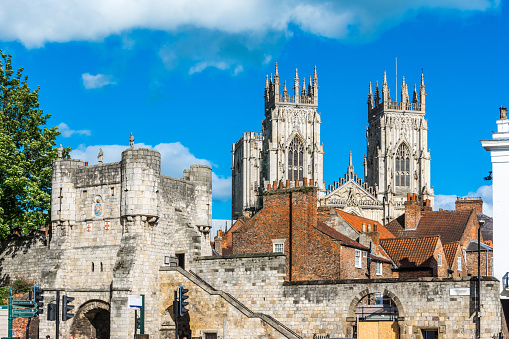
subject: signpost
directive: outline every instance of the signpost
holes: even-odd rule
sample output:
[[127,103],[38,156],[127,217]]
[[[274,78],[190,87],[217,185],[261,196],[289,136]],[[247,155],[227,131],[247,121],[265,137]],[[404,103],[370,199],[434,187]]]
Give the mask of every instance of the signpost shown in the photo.
[[[34,316],[35,318],[38,314],[38,306],[34,293],[34,300],[13,300],[12,293],[12,288],[8,291],[10,295],[8,299],[8,311],[9,315],[8,322],[8,337],[2,338],[3,339],[7,339],[16,338],[13,335],[13,318],[20,317],[25,318],[29,318],[29,322]],[[34,290],[40,291],[41,296],[43,291],[38,286],[34,286]]]
[[[139,308],[140,310],[140,316],[138,319],[137,312],[135,312],[135,335],[138,328],[140,329],[140,334],[145,334],[144,332],[145,312],[144,308],[145,300],[145,295],[135,296],[137,295],[128,295],[128,303],[130,308]],[[139,326],[138,324],[139,321]]]

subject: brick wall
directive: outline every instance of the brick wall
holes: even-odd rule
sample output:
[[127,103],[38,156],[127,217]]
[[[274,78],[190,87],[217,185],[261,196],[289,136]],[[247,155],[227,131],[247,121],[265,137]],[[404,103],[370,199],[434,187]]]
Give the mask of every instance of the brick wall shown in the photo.
[[[483,251],[481,248],[481,261],[480,259],[481,267],[481,276],[492,276],[493,274],[492,270],[493,266],[493,251]],[[467,252],[467,256],[468,272],[473,276],[478,276],[478,266],[477,262],[478,258],[478,252]]]
[[466,198],[462,198],[458,197],[455,203],[455,207],[457,211],[462,210],[469,210],[474,209],[476,214],[482,214],[483,212],[483,202],[482,198],[478,198],[474,197],[472,198],[468,197]]

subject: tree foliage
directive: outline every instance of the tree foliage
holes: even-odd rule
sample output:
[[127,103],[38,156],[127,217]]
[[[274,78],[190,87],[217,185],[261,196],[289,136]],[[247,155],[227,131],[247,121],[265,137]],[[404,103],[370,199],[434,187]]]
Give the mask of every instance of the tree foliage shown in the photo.
[[39,88],[33,91],[29,87],[27,82],[28,77],[22,75],[23,67],[13,71],[11,60],[11,55],[6,55],[0,50],[0,198],[0,237],[4,238],[10,234],[13,229],[20,229],[24,234],[30,230],[47,225],[49,221],[49,216],[51,193],[52,162],[57,159],[57,151],[54,147],[56,138],[59,134],[57,127],[47,128],[45,124],[50,116],[39,109],[38,94]]

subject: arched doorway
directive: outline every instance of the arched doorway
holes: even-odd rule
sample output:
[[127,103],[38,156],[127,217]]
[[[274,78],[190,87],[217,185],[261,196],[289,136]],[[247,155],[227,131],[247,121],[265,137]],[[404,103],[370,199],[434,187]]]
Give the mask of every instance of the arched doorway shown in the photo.
[[351,303],[348,313],[348,317],[351,321],[350,331],[351,337],[359,339],[394,339],[399,338],[399,325],[398,320],[402,318],[403,309],[402,305],[398,298],[392,293],[386,289],[382,291],[372,291],[365,289]]
[[104,301],[98,300],[91,300],[82,305],[78,310],[73,320],[70,333],[77,339],[87,339],[92,337],[96,339],[110,339],[110,305]]

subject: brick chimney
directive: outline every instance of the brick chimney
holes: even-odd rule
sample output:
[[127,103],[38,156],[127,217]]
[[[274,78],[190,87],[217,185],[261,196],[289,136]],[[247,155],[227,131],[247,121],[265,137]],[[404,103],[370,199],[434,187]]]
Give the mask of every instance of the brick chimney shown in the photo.
[[476,214],[482,214],[483,212],[483,202],[482,198],[478,197],[466,197],[464,198],[458,197],[455,203],[456,211],[466,210],[470,210],[474,209]]
[[408,193],[407,196],[407,200],[404,205],[405,205],[405,230],[409,229],[413,229],[417,227],[421,213],[421,207],[419,204],[417,195]]
[[218,235],[214,238],[214,249],[217,253],[218,255],[222,255],[222,250],[223,248],[222,243],[223,245],[223,240],[222,235],[223,237],[223,233],[220,229],[220,231],[218,231]]

